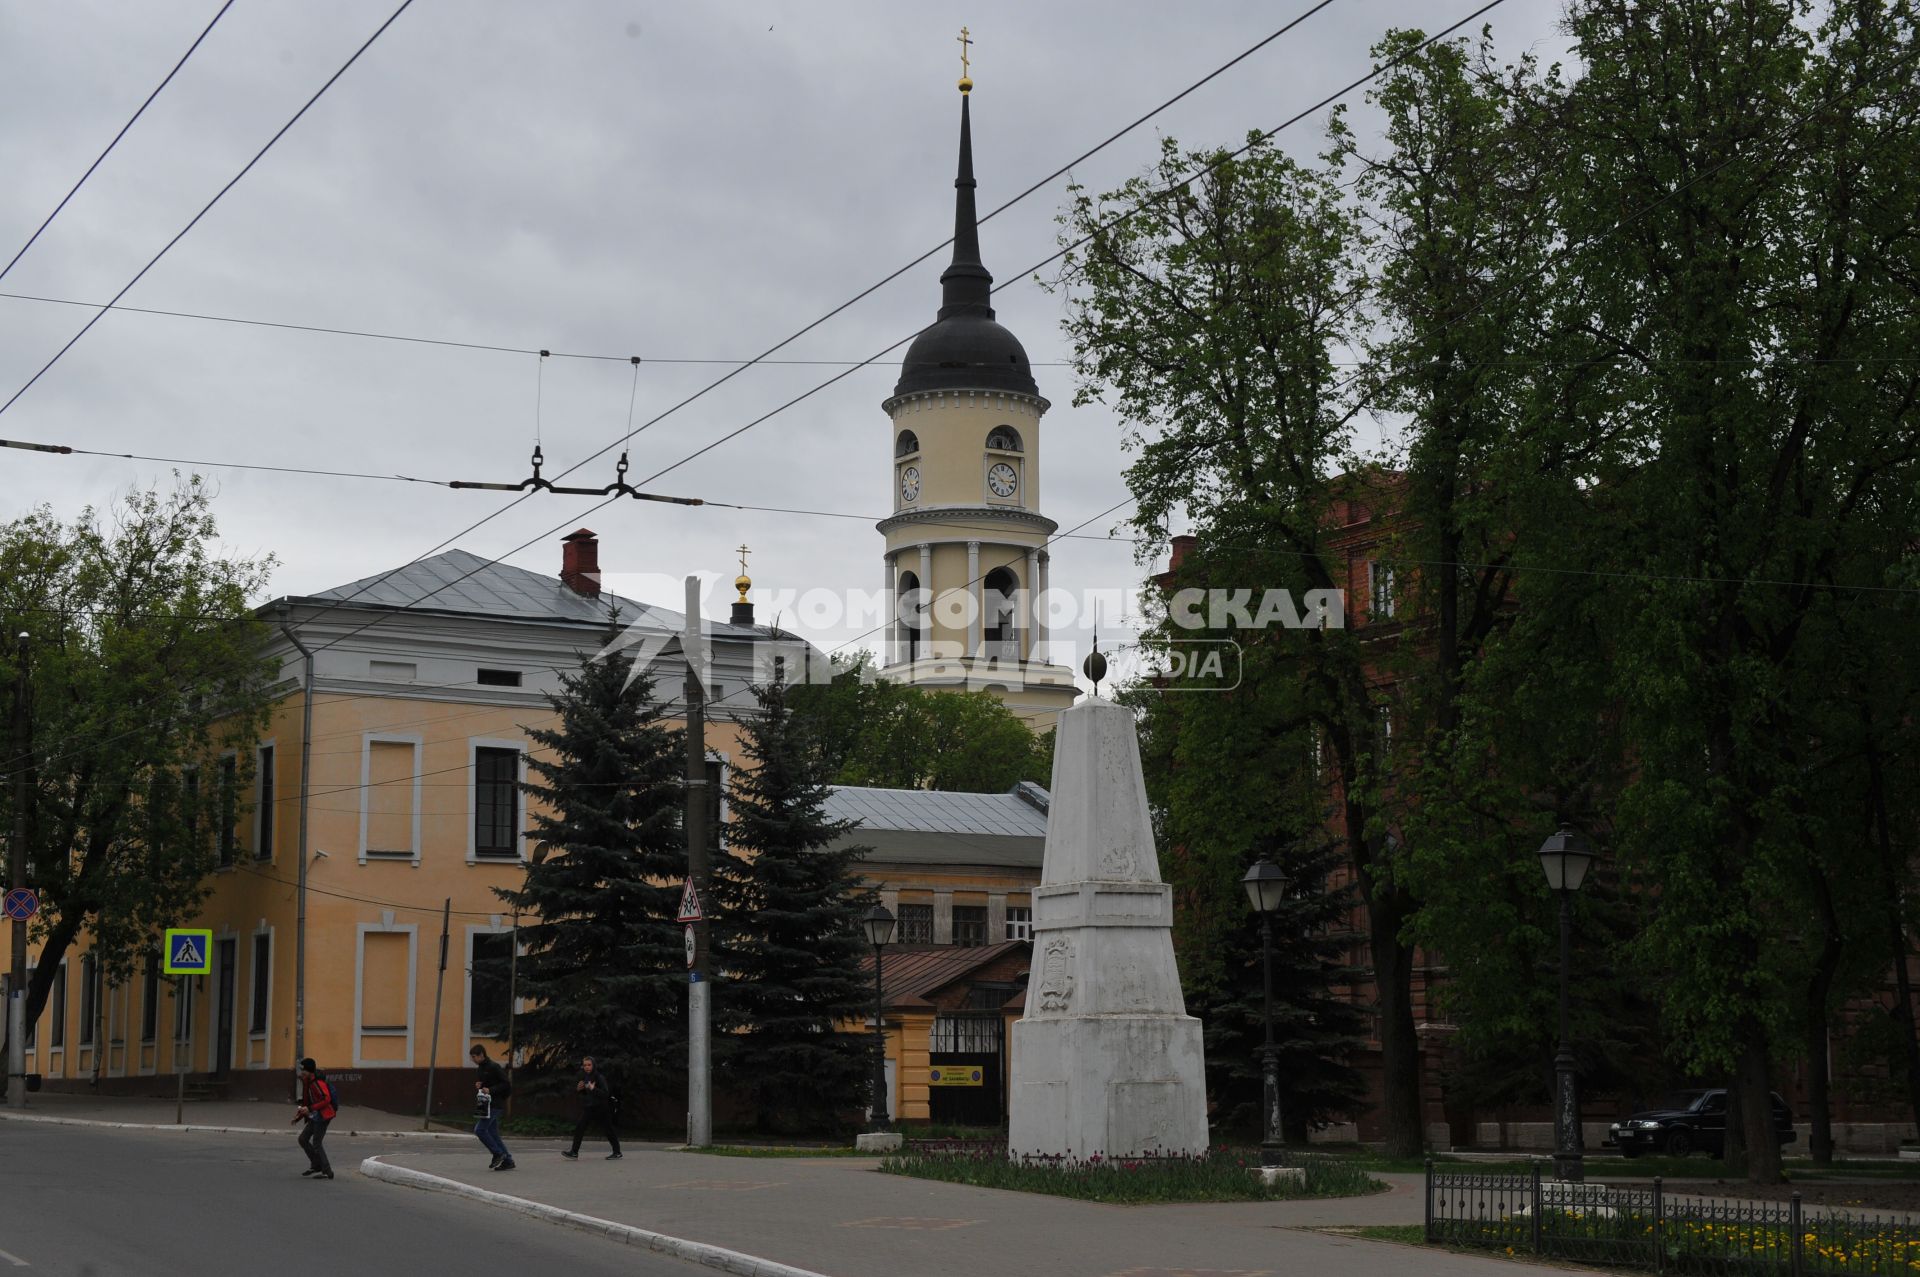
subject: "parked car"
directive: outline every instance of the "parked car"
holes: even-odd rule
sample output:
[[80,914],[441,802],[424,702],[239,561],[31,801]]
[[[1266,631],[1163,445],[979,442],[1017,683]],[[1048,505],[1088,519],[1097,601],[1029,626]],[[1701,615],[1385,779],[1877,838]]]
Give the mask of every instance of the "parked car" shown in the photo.
[[[1663,1153],[1681,1158],[1701,1149],[1716,1157],[1724,1156],[1728,1097],[1726,1089],[1696,1089],[1677,1092],[1667,1097],[1662,1107],[1637,1113],[1611,1124],[1604,1147],[1616,1148],[1629,1159],[1644,1153]],[[1796,1140],[1790,1108],[1778,1094],[1770,1095],[1775,1134],[1782,1147]]]

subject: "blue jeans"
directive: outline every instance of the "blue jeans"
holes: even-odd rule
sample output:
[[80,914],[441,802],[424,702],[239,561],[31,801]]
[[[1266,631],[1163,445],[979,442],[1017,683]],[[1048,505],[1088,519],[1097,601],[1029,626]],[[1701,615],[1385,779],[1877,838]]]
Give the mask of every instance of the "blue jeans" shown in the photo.
[[499,1118],[496,1113],[476,1120],[474,1133],[486,1149],[497,1158],[506,1161],[512,1160],[510,1155],[499,1134]]

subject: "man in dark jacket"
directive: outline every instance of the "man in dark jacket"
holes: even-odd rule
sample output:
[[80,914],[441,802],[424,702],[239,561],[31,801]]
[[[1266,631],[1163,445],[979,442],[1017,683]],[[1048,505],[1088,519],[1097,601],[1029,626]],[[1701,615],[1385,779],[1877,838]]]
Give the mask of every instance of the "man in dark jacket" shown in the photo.
[[476,1123],[473,1131],[492,1156],[490,1170],[501,1171],[515,1169],[515,1163],[499,1134],[501,1106],[511,1093],[511,1085],[502,1067],[489,1058],[484,1047],[476,1043],[470,1049],[470,1056],[478,1071],[476,1082]]
[[581,1073],[575,1087],[581,1101],[581,1113],[574,1132],[572,1147],[561,1154],[565,1158],[577,1160],[581,1143],[590,1123],[600,1125],[612,1148],[608,1161],[622,1158],[616,1127],[617,1100],[610,1077],[597,1070],[592,1056],[582,1058]]
[[335,1179],[323,1143],[327,1128],[338,1111],[332,1088],[312,1058],[304,1058],[299,1063],[299,1075],[302,1085],[302,1097],[295,1120],[305,1122],[298,1142],[310,1159],[310,1168],[302,1173],[303,1177],[312,1176],[328,1180]]

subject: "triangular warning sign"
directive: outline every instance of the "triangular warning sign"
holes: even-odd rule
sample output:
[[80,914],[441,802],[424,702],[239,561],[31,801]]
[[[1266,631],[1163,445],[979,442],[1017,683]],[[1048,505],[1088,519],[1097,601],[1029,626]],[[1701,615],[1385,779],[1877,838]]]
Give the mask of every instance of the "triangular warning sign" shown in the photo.
[[704,918],[699,899],[693,883],[689,878],[684,887],[677,921],[684,923],[699,922]]
[[177,944],[173,958],[173,965],[180,967],[197,967],[207,965],[193,937],[189,936],[180,938]]

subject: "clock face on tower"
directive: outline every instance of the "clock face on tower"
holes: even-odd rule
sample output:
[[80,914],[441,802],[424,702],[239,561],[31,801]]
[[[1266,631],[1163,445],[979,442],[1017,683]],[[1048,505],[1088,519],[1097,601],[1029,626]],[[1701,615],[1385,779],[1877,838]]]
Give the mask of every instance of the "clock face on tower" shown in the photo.
[[1011,465],[1001,462],[993,465],[988,472],[987,479],[990,491],[997,497],[1006,498],[1013,496],[1018,486],[1018,474]]
[[917,499],[921,489],[921,476],[917,467],[909,466],[902,471],[900,477],[900,490],[903,501],[911,503]]

